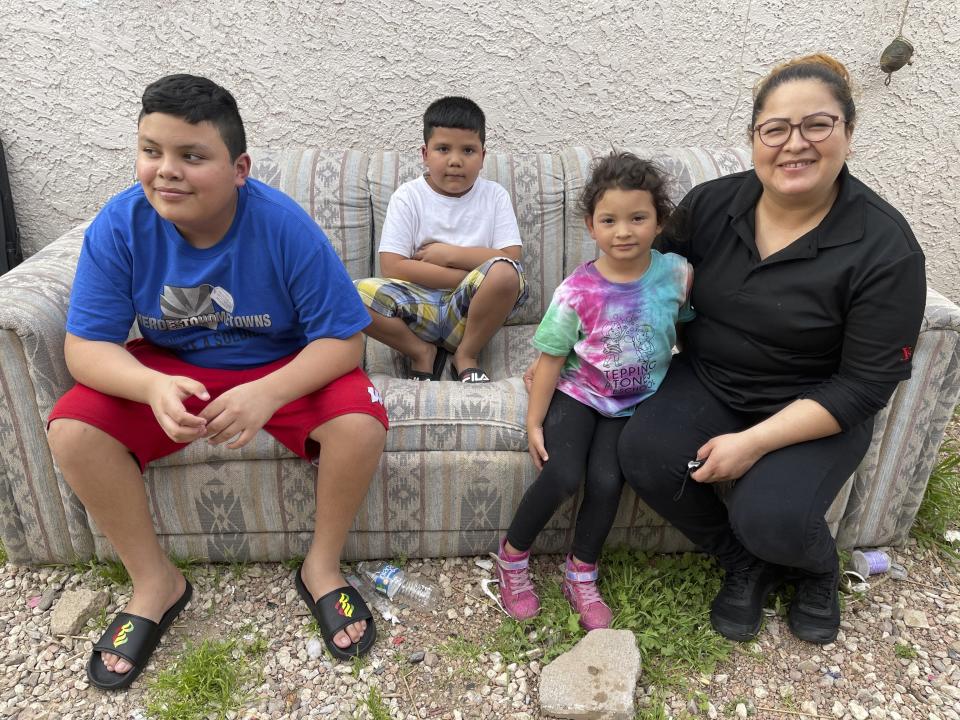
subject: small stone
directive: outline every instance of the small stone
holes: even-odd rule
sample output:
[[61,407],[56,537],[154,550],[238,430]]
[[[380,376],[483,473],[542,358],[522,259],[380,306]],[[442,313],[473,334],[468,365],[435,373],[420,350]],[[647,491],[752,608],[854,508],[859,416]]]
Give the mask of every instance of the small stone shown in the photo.
[[831,711],[833,715],[837,718],[842,718],[846,714],[846,710],[843,704],[836,700],[833,704]]
[[637,679],[640,673],[640,656],[633,633],[626,630],[601,629],[591,631],[571,650],[558,657],[542,671],[539,685],[541,710],[546,716],[608,718],[612,720],[631,720],[634,716],[634,698]]
[[814,715],[814,716],[818,714],[818,708],[817,703],[809,700],[801,703],[800,707],[801,711],[810,715]]
[[805,659],[798,664],[797,667],[800,671],[806,674],[813,674],[819,671],[819,664],[810,659]]
[[81,589],[67,591],[61,596],[53,610],[50,623],[50,634],[55,636],[78,635],[85,624],[109,602],[109,594],[105,591],[96,591]]
[[42,595],[37,605],[37,609],[44,612],[50,609],[59,591],[57,587],[51,586],[46,589]]
[[323,655],[324,646],[320,640],[316,638],[311,638],[306,644],[306,651],[308,656],[312,659],[317,659]]
[[747,706],[743,703],[738,703],[735,708],[735,716],[741,720],[745,720],[748,716]]
[[848,708],[855,720],[867,720],[869,713],[863,706],[853,699],[848,705]]
[[922,611],[911,609],[904,610],[903,621],[906,626],[910,628],[930,628],[926,615]]
[[408,657],[408,661],[412,664],[418,663],[424,660],[425,656],[425,651],[421,650],[411,653]]

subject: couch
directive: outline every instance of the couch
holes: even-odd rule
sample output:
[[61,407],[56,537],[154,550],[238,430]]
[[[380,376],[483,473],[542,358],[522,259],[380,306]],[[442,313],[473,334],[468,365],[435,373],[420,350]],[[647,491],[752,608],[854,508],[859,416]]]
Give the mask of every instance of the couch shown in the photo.
[[[529,339],[561,278],[597,252],[573,206],[592,157],[608,148],[569,147],[555,153],[487,156],[484,175],[502,184],[512,197],[524,242],[523,260],[531,286],[528,304],[493,339],[480,360],[495,382],[480,386],[448,382],[419,383],[402,378],[406,369],[397,355],[373,340],[365,344],[364,365],[384,399],[392,425],[376,476],[348,537],[344,558],[458,556],[494,550],[535,470],[526,452],[525,424],[526,396],[520,375],[534,355]],[[44,420],[57,398],[72,384],[62,353],[66,310],[83,231],[81,224],[0,278],[0,536],[12,561],[20,563],[68,562],[112,555],[110,547],[63,480],[48,451]],[[281,560],[306,553],[313,521],[315,470],[262,432],[239,452],[198,442],[151,465],[144,478],[160,542],[175,556],[210,561]],[[960,393],[960,309],[930,289],[911,380],[902,383],[878,420],[870,450],[827,514],[841,547],[903,544],[920,503],[944,429]],[[397,186],[422,171],[418,153],[253,148],[253,175],[291,195],[324,229],[354,279],[377,273],[376,249],[390,195]],[[750,166],[748,151],[740,148],[630,148],[639,154],[657,159],[676,179],[675,200],[696,183]],[[626,489],[608,542],[661,551],[690,550],[690,544]],[[538,540],[537,551],[562,553],[570,543],[576,498],[561,509]]]

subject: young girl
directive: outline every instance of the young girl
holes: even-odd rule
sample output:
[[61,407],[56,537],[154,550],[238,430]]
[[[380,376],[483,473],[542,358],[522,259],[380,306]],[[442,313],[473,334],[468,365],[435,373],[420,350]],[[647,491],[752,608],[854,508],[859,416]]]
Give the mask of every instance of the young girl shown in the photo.
[[653,241],[672,208],[663,179],[655,165],[626,152],[615,152],[596,161],[579,201],[586,225],[600,252],[598,259],[579,266],[557,289],[532,342],[540,352],[530,393],[527,420],[529,451],[540,475],[526,492],[495,558],[503,606],[512,617],[524,621],[539,612],[539,601],[528,573],[529,548],[557,508],[575,493],[586,473],[583,499],[577,518],[572,552],[567,556],[562,590],[587,630],[608,627],[612,614],[596,587],[598,557],[616,514],[624,480],[617,461],[617,440],[635,405],[655,392],[666,372],[676,338],[676,324],[693,318],[688,299],[693,270],[682,257],[652,250]]

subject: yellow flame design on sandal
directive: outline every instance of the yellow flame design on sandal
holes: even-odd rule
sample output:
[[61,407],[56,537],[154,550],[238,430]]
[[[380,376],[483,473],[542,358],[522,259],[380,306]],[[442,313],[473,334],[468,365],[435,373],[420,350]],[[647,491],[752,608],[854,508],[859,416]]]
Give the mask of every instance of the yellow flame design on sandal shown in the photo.
[[339,598],[336,604],[337,606],[338,613],[346,617],[351,618],[355,607],[349,603],[349,596],[345,593],[341,593]]
[[128,634],[134,630],[134,625],[132,621],[129,621],[119,628],[113,638],[113,646],[118,647],[126,643],[128,639]]

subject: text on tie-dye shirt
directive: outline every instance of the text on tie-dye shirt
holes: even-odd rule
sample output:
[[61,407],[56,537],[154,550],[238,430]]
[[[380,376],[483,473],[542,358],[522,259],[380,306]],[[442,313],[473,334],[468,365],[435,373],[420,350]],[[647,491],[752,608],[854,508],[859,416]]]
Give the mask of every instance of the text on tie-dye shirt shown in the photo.
[[686,300],[689,265],[683,257],[651,250],[651,262],[646,272],[636,281],[625,283],[612,282],[603,277],[591,261],[581,265],[559,285],[533,339],[534,346],[543,353],[555,356],[567,356],[556,388],[610,418],[631,415],[636,404],[655,392],[665,375],[676,339],[675,323],[690,321],[695,315]]

